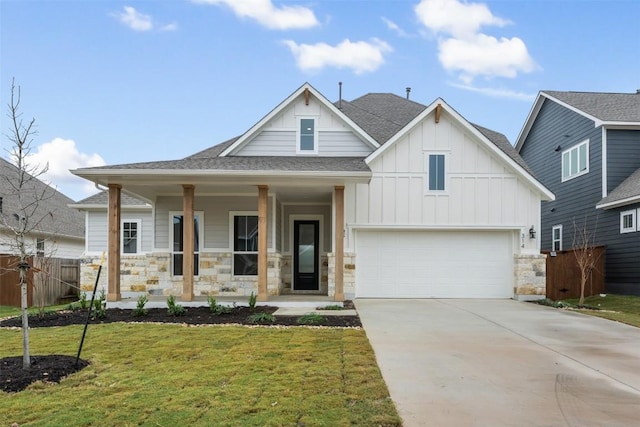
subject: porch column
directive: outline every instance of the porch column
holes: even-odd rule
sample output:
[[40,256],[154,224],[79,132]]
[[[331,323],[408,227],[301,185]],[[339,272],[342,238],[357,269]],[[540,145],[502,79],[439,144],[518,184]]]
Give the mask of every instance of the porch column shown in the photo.
[[120,245],[121,233],[120,229],[121,225],[121,185],[117,184],[108,184],[108,278],[107,301],[118,301],[121,299],[120,285]]
[[185,184],[183,187],[183,282],[182,301],[192,301],[194,296],[194,190],[195,186]]
[[344,300],[344,285],[343,281],[344,267],[344,186],[335,186],[335,270],[335,289],[334,300],[339,302]]
[[268,235],[267,219],[268,205],[268,186],[264,185],[259,185],[258,206],[258,290],[257,301],[268,301],[267,278],[268,264],[267,249]]

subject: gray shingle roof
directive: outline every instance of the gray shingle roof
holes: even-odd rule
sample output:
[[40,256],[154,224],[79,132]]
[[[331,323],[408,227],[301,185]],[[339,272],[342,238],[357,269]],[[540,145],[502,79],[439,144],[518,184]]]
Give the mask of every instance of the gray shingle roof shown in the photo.
[[290,171],[347,172],[358,172],[369,171],[362,157],[296,157],[292,156],[284,157],[260,156],[238,156],[236,157],[188,157],[183,159],[171,161],[162,161],[103,166],[96,168],[88,168],[83,170],[97,169],[102,170],[133,170],[137,169],[156,170],[198,170],[221,171],[259,171],[272,172],[277,171],[286,172]]
[[603,121],[618,122],[636,122],[640,123],[640,94],[636,93],[608,93],[586,92],[544,91],[542,93],[547,94],[580,110],[594,117]]
[[[627,199],[640,197],[640,169],[638,169],[633,173],[596,205],[601,205],[618,202]],[[633,202],[637,204],[637,201]]]
[[341,107],[342,112],[366,132],[377,142],[382,145],[386,142],[418,115],[427,108],[426,106],[390,93],[369,93],[351,101],[336,102],[334,105]]
[[[89,205],[104,206],[108,205],[108,191],[102,191],[78,202],[74,205]],[[139,199],[129,195],[125,193],[121,193],[121,206],[147,206],[147,203]]]
[[[40,199],[35,211],[31,216],[33,220],[43,220],[34,228],[35,232],[82,238],[84,238],[85,225],[84,214],[67,206],[75,202],[73,200],[37,179],[29,180],[29,185],[24,188],[23,194],[35,194],[44,195],[44,197],[34,195],[32,200]],[[19,202],[11,183],[17,180],[18,168],[7,160],[0,158],[0,197],[2,197],[2,214],[9,223],[14,220],[14,214],[24,216],[19,211]]]
[[533,172],[529,167],[524,160],[510,143],[505,135],[500,133],[483,127],[472,123],[472,125],[488,139],[496,145],[500,149],[511,158],[519,165],[523,168],[533,176],[535,176]]

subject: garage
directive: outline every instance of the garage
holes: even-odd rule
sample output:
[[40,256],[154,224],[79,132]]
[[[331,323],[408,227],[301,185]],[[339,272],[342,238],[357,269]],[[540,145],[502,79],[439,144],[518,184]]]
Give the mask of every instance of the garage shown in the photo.
[[413,230],[399,231],[359,230],[356,234],[356,297],[404,298],[513,298],[513,233],[500,231],[431,231]]

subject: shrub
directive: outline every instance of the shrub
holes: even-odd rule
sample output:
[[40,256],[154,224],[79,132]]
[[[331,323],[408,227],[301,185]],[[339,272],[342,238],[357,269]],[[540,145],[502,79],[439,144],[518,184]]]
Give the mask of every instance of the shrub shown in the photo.
[[250,310],[253,310],[255,308],[257,300],[257,296],[255,295],[253,291],[252,291],[249,297],[249,306]]
[[269,313],[263,312],[259,312],[261,313],[257,313],[250,315],[247,319],[247,321],[252,324],[271,324],[275,322],[275,316]]
[[168,314],[174,316],[181,316],[185,314],[186,313],[186,309],[181,305],[176,303],[174,295],[170,295],[167,301],[168,310]]
[[93,310],[91,317],[93,319],[102,319],[106,317],[106,297],[104,289],[102,289],[98,297],[93,301],[94,305]]
[[226,314],[231,313],[232,309],[233,308],[223,305],[217,303],[216,299],[211,296],[208,296],[208,302],[211,313],[217,316],[218,315]]
[[82,292],[80,296],[79,303],[81,309],[87,309],[89,301],[88,303],[86,292]]
[[137,301],[137,305],[133,312],[133,315],[137,317],[145,316],[147,314],[147,310],[144,307],[148,301],[148,297],[147,296],[143,294],[138,297]]
[[318,307],[317,306],[317,310],[344,310],[344,307],[340,305],[335,304],[333,305],[329,305]]
[[323,316],[319,314],[315,313],[309,313],[299,317],[296,322],[301,325],[317,325],[325,323],[327,319]]

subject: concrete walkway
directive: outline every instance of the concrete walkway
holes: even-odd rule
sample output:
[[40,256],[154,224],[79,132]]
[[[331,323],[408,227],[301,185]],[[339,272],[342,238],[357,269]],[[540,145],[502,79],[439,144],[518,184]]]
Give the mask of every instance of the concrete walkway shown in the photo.
[[510,300],[359,300],[355,304],[385,380],[405,426],[563,426],[574,427],[605,426],[640,426],[640,329],[610,321],[566,311]]

